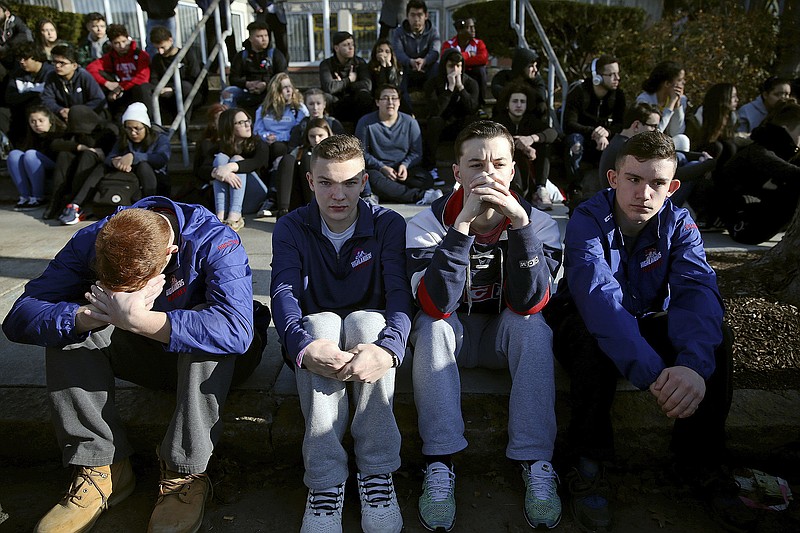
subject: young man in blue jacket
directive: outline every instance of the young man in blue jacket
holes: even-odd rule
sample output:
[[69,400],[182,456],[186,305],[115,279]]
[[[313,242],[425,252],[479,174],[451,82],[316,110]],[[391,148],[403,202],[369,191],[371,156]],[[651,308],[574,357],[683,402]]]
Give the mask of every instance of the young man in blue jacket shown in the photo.
[[675,178],[676,159],[673,141],[658,130],[639,133],[621,147],[614,169],[607,171],[610,188],[600,192],[577,208],[567,227],[565,241],[565,274],[548,316],[555,333],[555,354],[570,374],[572,415],[568,439],[577,464],[570,480],[574,518],[584,531],[608,530],[612,521],[602,463],[613,459],[614,451],[610,413],[618,377],[623,376],[635,386],[650,392],[666,416],[675,420],[672,447],[676,455],[678,472],[686,475],[686,480],[704,489],[715,513],[728,522],[747,522],[749,514],[736,496],[736,484],[718,467],[725,454],[725,422],[731,403],[731,340],[729,330],[723,327],[723,307],[714,272],[707,262],[700,232],[686,210],[673,205],[669,198],[681,185]]
[[[304,482],[310,489],[300,532],[340,532],[345,482],[348,476],[348,457],[341,440],[348,426],[350,398],[355,408],[350,430],[354,440],[363,529],[367,533],[400,532],[403,524],[391,474],[399,467],[401,438],[393,413],[395,369],[403,361],[413,305],[405,269],[405,220],[397,212],[359,200],[367,180],[362,146],[357,138],[345,134],[326,138],[314,148],[307,180],[314,194],[311,203],[280,218],[274,231],[271,291],[276,326],[289,366],[293,369],[305,422],[305,434],[303,444]],[[347,382],[353,382],[348,395]]]
[[252,283],[248,257],[237,235],[203,207],[175,203],[162,197],[149,197],[77,232],[39,277],[29,282],[2,325],[10,341],[45,346],[47,386],[56,434],[65,463],[77,467],[68,494],[41,519],[35,530],[40,533],[88,530],[103,511],[132,493],[135,481],[129,458],[133,451],[114,406],[114,377],[120,378],[152,388],[177,390],[176,409],[158,451],[162,472],[157,503],[150,520],[149,531],[194,532],[200,527],[210,482],[205,472],[212,452],[222,432],[221,414],[231,383],[243,380],[259,364],[262,348],[260,339],[254,335]]
[[489,121],[477,121],[465,127],[454,142],[457,160],[453,167],[455,179],[462,186],[410,220],[407,231],[407,256],[412,289],[421,308],[415,319],[411,339],[414,346],[413,387],[426,466],[422,495],[419,500],[419,516],[426,529],[451,531],[455,520],[455,476],[450,456],[467,447],[460,403],[460,366],[509,367],[512,379],[509,406],[507,457],[520,463],[526,492],[524,512],[530,526],[554,528],[561,518],[561,505],[556,489],[556,475],[550,463],[556,435],[554,369],[551,331],[540,313],[549,300],[551,282],[560,265],[561,249],[557,222],[509,190],[514,174],[514,141],[505,126]]

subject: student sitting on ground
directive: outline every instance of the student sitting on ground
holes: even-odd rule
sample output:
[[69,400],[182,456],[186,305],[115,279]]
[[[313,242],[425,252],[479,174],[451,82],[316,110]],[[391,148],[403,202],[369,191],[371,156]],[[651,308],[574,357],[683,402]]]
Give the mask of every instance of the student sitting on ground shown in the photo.
[[57,153],[53,175],[53,190],[50,201],[42,217],[44,220],[54,219],[63,212],[64,207],[70,202],[81,206],[86,200],[78,193],[97,167],[103,167],[106,154],[110,153],[119,136],[119,128],[111,122],[103,120],[87,106],[72,106],[70,113],[72,117],[63,136],[55,140],[51,146]]
[[620,375],[645,392],[667,419],[674,420],[671,448],[675,454],[675,472],[706,501],[716,517],[732,529],[748,531],[757,517],[738,497],[738,484],[722,465],[726,455],[725,424],[732,401],[732,340],[730,330],[723,325],[723,306],[713,269],[707,263],[701,235],[687,210],[672,205],[669,198],[681,185],[673,178],[677,164],[673,139],[658,130],[636,134],[622,146],[615,169],[608,172],[609,187],[578,206],[568,223],[565,239],[565,277],[559,282],[557,294],[545,312],[554,332],[556,356],[570,375],[572,411],[568,434],[569,454],[575,466],[568,480],[575,520],[584,531],[608,531],[613,522],[612,496],[604,471],[604,463],[614,460],[614,434],[611,422],[611,408]]
[[[219,134],[218,150],[213,160],[211,174],[214,191],[215,212],[220,220],[238,232],[245,225],[242,215],[244,202],[248,188],[260,193],[258,201],[262,201],[267,191],[257,174],[268,164],[269,148],[253,131],[251,118],[242,108],[234,108],[223,111],[219,116],[218,128]],[[254,182],[248,187],[248,182]]]
[[149,110],[150,104],[147,100],[147,94],[145,85],[150,79],[150,57],[144,50],[140,50],[136,41],[131,38],[126,27],[120,24],[111,24],[108,28],[107,34],[112,48],[100,58],[90,63],[86,68],[98,84],[103,87],[111,114],[116,118],[133,102],[143,102]]
[[[346,482],[349,474],[348,453],[341,440],[349,426],[355,445],[355,460],[361,508],[361,528],[367,533],[401,533],[403,520],[393,482],[393,474],[400,466],[401,437],[393,412],[396,370],[405,354],[413,304],[405,271],[405,220],[397,212],[359,200],[367,179],[362,147],[355,137],[342,135],[324,139],[314,148],[307,182],[315,194],[313,202],[278,219],[272,239],[273,260],[270,288],[276,326],[287,363],[294,373],[305,425],[302,449],[305,472],[303,480],[309,490],[300,532],[340,532]],[[351,400],[353,405],[352,424],[349,414]]]
[[550,164],[550,145],[557,139],[557,132],[528,107],[528,102],[534,102],[533,92],[528,84],[516,80],[506,85],[496,107],[503,110],[493,115],[493,120],[505,126],[514,137],[515,145],[514,160],[517,168],[511,189],[520,194],[540,210],[552,210],[552,201],[546,187]]
[[26,139],[19,149],[12,150],[8,155],[7,166],[11,179],[19,194],[19,200],[13,209],[17,211],[25,211],[37,209],[45,205],[45,182],[46,172],[54,169],[56,156],[51,146],[53,141],[63,133],[65,126],[49,109],[42,105],[36,105],[28,109],[28,125]]
[[76,52],[72,46],[60,45],[53,49],[53,60],[54,72],[50,74],[46,80],[42,95],[42,103],[68,124],[70,108],[76,105],[83,105],[89,107],[99,114],[104,112],[106,105],[106,101],[100,86],[89,72],[82,68],[77,62]]
[[47,61],[43,52],[37,49],[33,43],[22,43],[14,48],[19,63],[9,75],[5,91],[5,100],[3,106],[9,106],[9,122],[7,126],[0,127],[0,131],[6,133],[13,144],[21,142],[25,138],[27,117],[26,110],[32,106],[42,104],[42,96],[47,78],[53,71],[53,66]]
[[442,195],[441,191],[433,188],[433,177],[419,166],[422,156],[422,139],[419,124],[410,116],[399,111],[400,102],[399,89],[394,86],[387,85],[379,88],[376,94],[377,111],[368,114],[361,118],[356,127],[356,135],[362,143],[371,187],[381,200],[404,203],[417,203],[425,206]]
[[[130,105],[122,117],[122,129],[117,142],[105,159],[105,165],[94,169],[76,196],[82,201],[89,198],[89,193],[95,190],[102,181],[111,179],[136,184],[129,198],[120,198],[118,202],[114,202],[110,197],[103,200],[126,205],[143,197],[155,195],[158,191],[163,191],[162,196],[168,196],[169,190],[167,170],[170,154],[169,140],[161,130],[153,127],[144,104],[137,102]],[[60,222],[65,225],[75,224],[84,218],[86,214],[74,198],[59,218]]]
[[800,105],[792,99],[777,102],[762,124],[751,133],[753,143],[741,149],[723,168],[718,180],[716,197],[721,199],[722,218],[732,238],[738,242],[749,244],[758,244],[768,240],[780,231],[792,220],[800,199],[800,167],[797,162],[800,149]]

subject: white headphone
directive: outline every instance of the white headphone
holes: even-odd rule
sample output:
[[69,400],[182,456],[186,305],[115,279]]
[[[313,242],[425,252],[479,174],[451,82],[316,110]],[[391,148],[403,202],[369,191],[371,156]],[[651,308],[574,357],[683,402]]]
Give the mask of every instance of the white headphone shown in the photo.
[[596,86],[602,84],[603,80],[602,76],[596,72],[596,67],[598,58],[594,58],[591,64],[592,83]]

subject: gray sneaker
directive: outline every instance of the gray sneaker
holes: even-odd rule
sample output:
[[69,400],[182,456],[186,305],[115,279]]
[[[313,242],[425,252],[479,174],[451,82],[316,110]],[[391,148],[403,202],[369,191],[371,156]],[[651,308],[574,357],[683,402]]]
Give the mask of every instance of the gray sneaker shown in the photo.
[[419,499],[419,517],[423,526],[431,531],[443,530],[448,532],[452,530],[455,521],[456,505],[454,496],[455,482],[455,475],[452,469],[440,462],[434,462],[427,466],[423,483],[423,492]]

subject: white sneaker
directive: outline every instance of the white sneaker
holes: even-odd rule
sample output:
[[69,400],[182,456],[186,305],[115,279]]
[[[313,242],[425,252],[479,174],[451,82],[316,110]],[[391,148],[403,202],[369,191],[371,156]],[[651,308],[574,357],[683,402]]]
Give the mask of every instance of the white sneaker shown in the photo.
[[547,211],[552,210],[553,204],[552,200],[549,195],[545,186],[538,186],[533,194],[532,203],[534,207],[540,210]]
[[403,521],[392,479],[392,473],[365,476],[358,472],[357,476],[359,493],[361,502],[362,526],[363,533],[399,533],[403,527]]
[[437,199],[442,197],[443,195],[442,191],[438,189],[427,189],[424,193],[423,198],[416,202],[416,205],[429,205],[433,203]]
[[322,490],[309,490],[308,496],[300,533],[342,533],[342,513],[344,494],[344,483],[338,486]]

